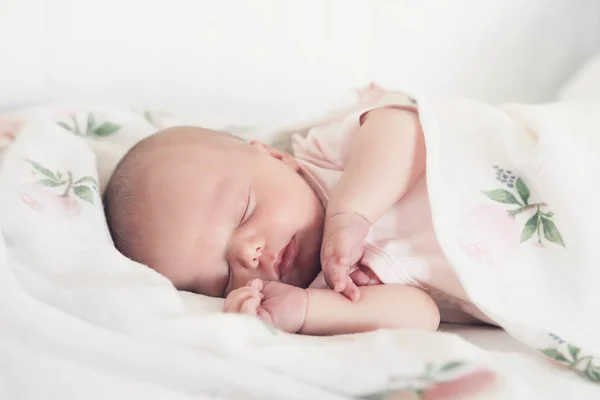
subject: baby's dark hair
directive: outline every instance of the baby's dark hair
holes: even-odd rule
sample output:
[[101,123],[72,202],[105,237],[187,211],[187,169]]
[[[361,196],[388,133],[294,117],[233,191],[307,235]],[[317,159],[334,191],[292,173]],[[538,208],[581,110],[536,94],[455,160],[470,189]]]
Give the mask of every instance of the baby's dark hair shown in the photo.
[[136,233],[143,229],[140,219],[135,217],[136,193],[136,184],[135,180],[140,162],[140,158],[144,156],[145,149],[149,146],[148,139],[144,139],[129,150],[117,165],[109,181],[106,186],[103,196],[104,211],[109,231],[112,239],[115,246],[121,253],[135,261],[143,261],[133,252]]
[[140,202],[147,196],[152,196],[144,189],[144,183],[148,176],[147,170],[149,166],[144,160],[149,153],[162,149],[167,149],[170,144],[178,143],[182,140],[197,142],[216,137],[242,139],[228,133],[209,130],[197,127],[181,126],[167,129],[140,141],[127,152],[117,165],[106,186],[103,196],[104,211],[109,231],[116,249],[131,260],[151,266],[152,262],[152,251],[148,247],[146,234],[149,230],[149,224],[153,217],[145,214],[145,208],[140,206]]

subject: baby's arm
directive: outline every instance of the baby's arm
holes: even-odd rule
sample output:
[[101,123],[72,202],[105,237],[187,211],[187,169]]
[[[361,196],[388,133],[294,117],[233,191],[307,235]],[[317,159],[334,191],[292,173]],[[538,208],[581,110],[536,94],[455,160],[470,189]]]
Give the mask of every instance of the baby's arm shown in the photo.
[[341,294],[329,289],[307,289],[309,300],[305,320],[299,333],[314,335],[328,335],[366,332],[382,328],[399,329],[421,329],[435,331],[438,327],[440,319],[438,308],[432,299],[424,292],[417,288],[399,285],[376,285],[362,287],[360,300],[353,302]]
[[397,108],[380,108],[368,113],[353,142],[347,164],[339,181],[332,191],[328,207],[327,213],[353,212],[362,216],[372,223],[379,219],[389,208],[403,196],[410,187],[425,171],[425,143],[417,114],[411,111]]
[[417,114],[411,111],[397,108],[380,108],[372,111],[367,115],[352,144],[348,161],[340,180],[332,191],[327,209],[327,215],[321,255],[322,266],[326,281],[331,288],[353,299],[358,299],[358,292],[355,285],[349,277],[349,268],[360,260],[362,248],[361,244],[367,235],[369,226],[376,221],[405,194],[410,187],[425,172],[425,145],[423,135]]
[[249,282],[246,286],[234,290],[227,296],[224,306],[224,312],[254,315],[266,322],[285,332],[315,335],[328,335],[366,332],[382,328],[394,328],[436,330],[439,323],[439,312],[435,303],[425,292],[413,287],[397,285],[379,285],[363,287],[361,299],[354,302],[349,300],[341,294],[328,289],[304,289],[273,281],[263,281],[256,279]]

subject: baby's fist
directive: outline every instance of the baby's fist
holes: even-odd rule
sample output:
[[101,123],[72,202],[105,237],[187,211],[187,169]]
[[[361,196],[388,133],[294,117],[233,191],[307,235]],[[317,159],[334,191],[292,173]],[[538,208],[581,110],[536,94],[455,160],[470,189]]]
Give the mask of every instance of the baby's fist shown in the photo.
[[257,310],[264,296],[261,292],[263,282],[251,284],[249,281],[248,285],[232,290],[227,296],[224,303],[223,311],[227,313],[237,313],[242,314],[257,315]]
[[248,282],[247,286],[232,291],[225,300],[224,311],[258,316],[261,320],[285,332],[294,333],[298,332],[304,324],[308,303],[308,294],[304,289],[274,281],[263,281],[259,279],[255,279]]
[[324,233],[321,251],[321,262],[325,280],[328,286],[332,289],[343,294],[352,300],[357,300],[360,293],[357,286],[353,281],[350,275],[350,268],[358,263],[362,257],[364,252],[363,244],[369,232],[370,222],[359,214],[350,212],[343,212],[328,216],[325,222]]

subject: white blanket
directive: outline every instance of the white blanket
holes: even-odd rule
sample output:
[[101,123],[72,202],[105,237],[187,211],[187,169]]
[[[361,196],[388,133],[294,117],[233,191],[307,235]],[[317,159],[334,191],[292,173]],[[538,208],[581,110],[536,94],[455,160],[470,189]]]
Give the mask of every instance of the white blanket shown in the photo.
[[466,100],[424,99],[419,105],[428,148],[428,184],[436,233],[445,253],[452,263],[469,296],[478,307],[514,336],[558,361],[581,372],[590,380],[600,383],[600,316],[596,299],[597,289],[600,285],[600,250],[597,231],[600,215],[594,210],[600,199],[600,188],[595,184],[600,168],[600,136],[600,102],[560,103],[533,106],[509,105],[497,108]]
[[[164,277],[120,255],[112,246],[103,215],[99,193],[116,161],[132,143],[162,127],[180,123],[212,124],[205,119],[177,118],[159,113],[97,107],[57,106],[24,110],[0,117],[0,137],[8,147],[3,153],[0,184],[0,399],[131,399],[269,399],[414,399],[467,399],[598,398],[600,387],[584,376],[596,380],[599,362],[587,362],[600,354],[597,337],[593,335],[599,317],[592,289],[600,282],[593,266],[596,259],[594,203],[598,196],[593,186],[595,138],[579,132],[564,134],[565,127],[576,128],[575,123],[559,124],[558,110],[518,109],[531,116],[526,126],[545,132],[537,148],[521,131],[523,127],[501,111],[470,103],[453,106],[421,101],[424,126],[433,151],[430,158],[432,205],[443,245],[475,303],[524,342],[584,374],[553,365],[541,352],[531,355],[483,351],[452,334],[411,331],[387,331],[329,338],[304,337],[280,333],[250,317],[216,313],[222,301],[176,291]],[[473,207],[495,207],[504,211],[496,216],[501,220],[526,197],[524,189],[511,190],[514,201],[495,177],[494,163],[504,170],[515,167],[529,190],[528,205],[543,201],[549,204],[541,209],[560,231],[564,248],[555,231],[542,229],[542,247],[533,246],[538,239],[537,227],[531,238],[514,249],[494,244],[495,236],[485,236],[477,222],[462,216]],[[543,143],[549,149],[567,149],[569,153],[551,153],[553,158],[548,168],[524,161]],[[506,225],[527,226],[525,213]],[[460,142],[453,142],[444,130],[447,122]],[[227,127],[238,134],[244,127]],[[472,237],[485,237],[486,242],[479,242]],[[470,110],[481,116],[471,119]],[[494,250],[484,252],[486,243]],[[577,159],[568,158],[578,150]],[[575,184],[578,178],[588,185]]]

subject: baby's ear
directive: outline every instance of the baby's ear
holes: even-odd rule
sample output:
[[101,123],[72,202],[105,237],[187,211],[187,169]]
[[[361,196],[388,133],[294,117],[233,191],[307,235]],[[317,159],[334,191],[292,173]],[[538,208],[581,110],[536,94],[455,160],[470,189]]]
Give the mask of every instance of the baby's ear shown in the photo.
[[300,170],[300,166],[298,162],[291,154],[281,151],[259,141],[255,140],[251,140],[250,145],[254,147],[260,151],[272,157],[281,161],[289,167],[296,171]]

